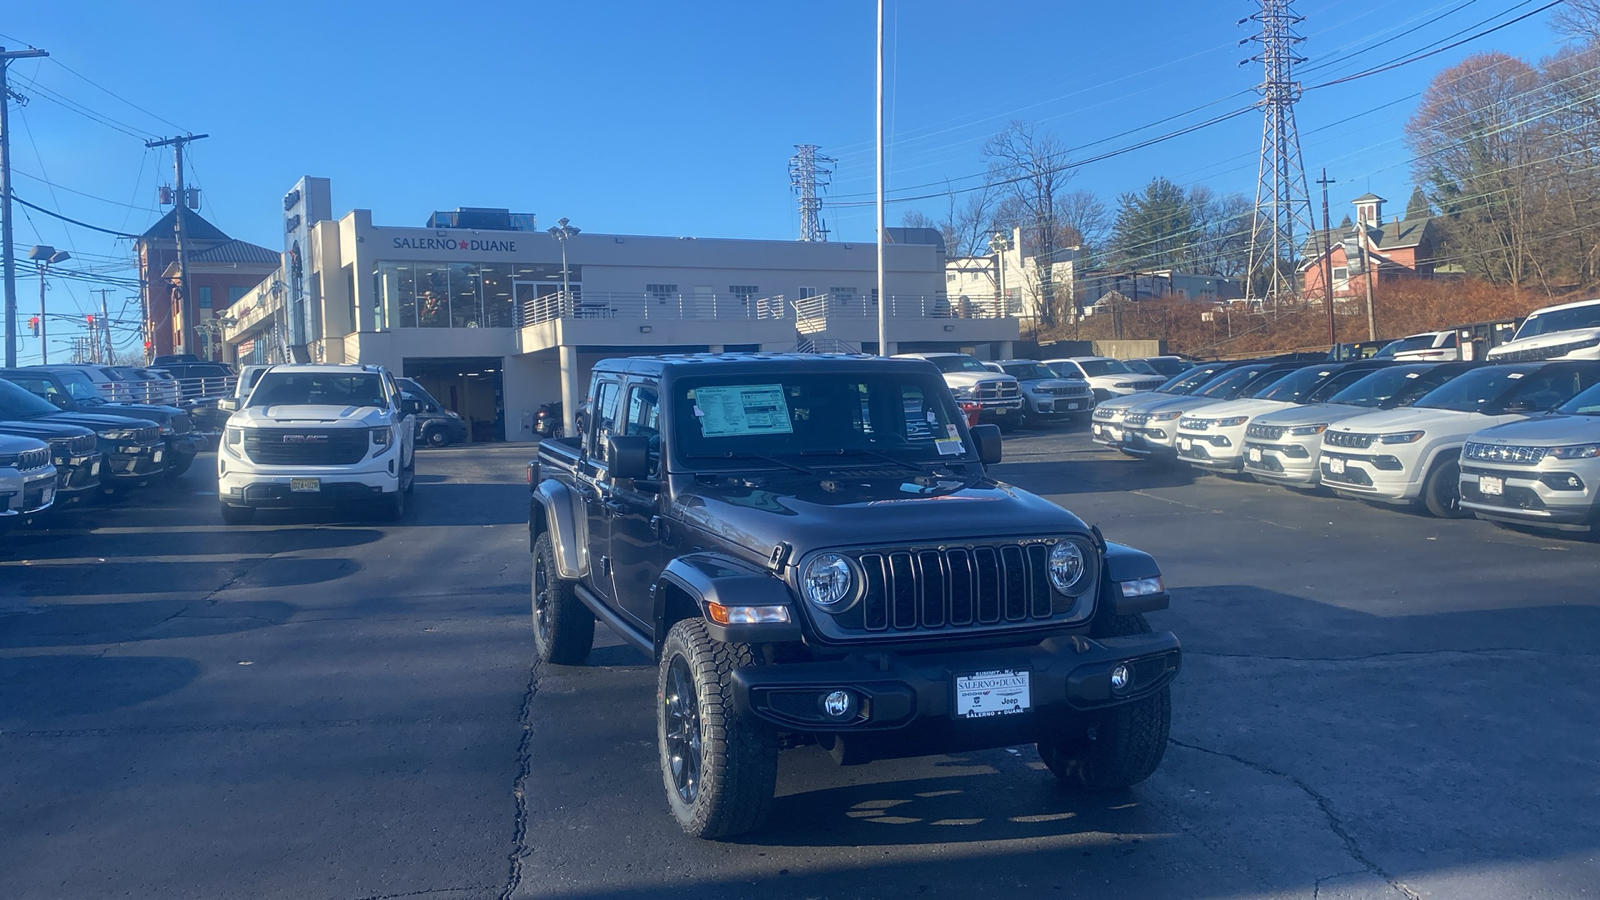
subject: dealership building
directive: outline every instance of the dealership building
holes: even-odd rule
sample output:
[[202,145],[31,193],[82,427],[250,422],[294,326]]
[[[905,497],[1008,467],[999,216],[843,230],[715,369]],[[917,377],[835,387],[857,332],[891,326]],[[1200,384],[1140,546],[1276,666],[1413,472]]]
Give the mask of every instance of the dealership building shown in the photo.
[[[532,216],[495,209],[463,209],[431,215],[423,228],[374,225],[369,210],[354,209],[334,219],[328,179],[306,177],[284,198],[284,265],[234,303],[223,320],[230,359],[240,364],[283,361],[380,364],[418,381],[445,405],[469,419],[473,440],[531,441],[534,411],[543,403],[562,400],[569,417],[584,397],[590,367],[607,356],[673,353],[810,350],[877,352],[876,243],[739,240],[566,232],[564,239],[537,227]],[[891,229],[885,250],[889,351],[965,350],[984,358],[1008,358],[1019,331],[1015,312],[999,302],[952,304],[947,296],[944,247],[932,229]]]

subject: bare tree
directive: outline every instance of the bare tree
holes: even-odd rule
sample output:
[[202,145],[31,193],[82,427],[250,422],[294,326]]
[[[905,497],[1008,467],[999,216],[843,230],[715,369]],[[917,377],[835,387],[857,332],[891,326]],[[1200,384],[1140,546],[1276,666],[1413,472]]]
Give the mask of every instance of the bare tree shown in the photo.
[[[1580,48],[1564,50],[1543,64],[1550,105],[1548,124],[1547,180],[1550,199],[1547,235],[1540,246],[1559,276],[1578,284],[1592,284],[1600,279],[1600,237],[1592,232],[1600,219],[1600,115],[1600,41],[1592,41]],[[1590,4],[1600,16],[1600,0]]]
[[1066,150],[1057,137],[1023,121],[1014,121],[1003,131],[987,141],[981,153],[988,167],[991,181],[1001,198],[1002,210],[1016,217],[1023,228],[1025,242],[1033,250],[1041,299],[1039,313],[1041,324],[1048,329],[1058,323],[1056,295],[1052,268],[1060,235],[1063,190],[1071,178]]
[[1552,14],[1551,25],[1557,32],[1569,38],[1581,41],[1600,41],[1600,0],[1567,0]]
[[1414,175],[1446,220],[1449,249],[1468,269],[1491,281],[1519,286],[1538,271],[1535,234],[1542,197],[1536,186],[1545,148],[1540,145],[1545,125],[1539,112],[1541,76],[1524,62],[1500,53],[1481,53],[1435,75],[1406,129],[1406,140],[1414,154]]
[[943,238],[947,255],[951,257],[973,257],[987,254],[989,241],[996,228],[994,214],[995,206],[994,193],[986,186],[975,191],[959,194],[953,189],[947,193],[948,206],[943,220],[936,220],[920,211],[907,212],[902,218],[902,224],[907,227],[926,227],[938,230]]

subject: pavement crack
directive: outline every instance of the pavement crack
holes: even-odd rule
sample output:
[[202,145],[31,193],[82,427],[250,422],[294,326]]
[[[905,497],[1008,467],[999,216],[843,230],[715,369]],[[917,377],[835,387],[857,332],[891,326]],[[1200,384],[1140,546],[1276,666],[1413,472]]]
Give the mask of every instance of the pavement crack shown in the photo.
[[359,898],[356,900],[399,900],[405,898],[439,894],[462,893],[483,890],[490,886],[480,885],[471,885],[462,887],[440,888],[426,889],[415,891],[377,895],[370,895]]
[[1598,657],[1600,653],[1545,650],[1517,647],[1502,648],[1445,649],[1386,652],[1349,656],[1313,657],[1289,656],[1186,650],[1186,655],[1196,657],[1209,657],[1227,659],[1246,659],[1267,661],[1341,663],[1389,659],[1420,658],[1443,656],[1478,656],[1491,657],[1518,654],[1545,656],[1587,658]]
[[1320,896],[1320,890],[1323,884],[1334,879],[1356,875],[1367,874],[1363,871],[1348,871],[1346,872],[1341,872],[1317,878],[1314,883],[1312,900],[1317,900]]
[[506,884],[499,895],[500,900],[510,900],[521,885],[523,876],[523,858],[530,852],[527,846],[528,813],[527,784],[532,769],[532,706],[536,695],[539,665],[536,660],[529,668],[527,683],[519,711],[518,719],[522,732],[518,748],[518,773],[513,784],[513,795],[515,799],[515,812],[512,845],[508,858],[509,868]]
[[[1421,895],[1400,881],[1367,856],[1333,808],[1331,800],[1297,777],[1234,754],[1180,741],[1169,737],[1169,742],[1175,746],[1231,760],[1255,771],[1290,782],[1311,798],[1326,819],[1329,829],[1343,844],[1348,855],[1368,872],[1381,878],[1394,889],[1409,900],[1422,900]],[[1319,890],[1321,882],[1328,879],[1319,879],[1316,886]]]

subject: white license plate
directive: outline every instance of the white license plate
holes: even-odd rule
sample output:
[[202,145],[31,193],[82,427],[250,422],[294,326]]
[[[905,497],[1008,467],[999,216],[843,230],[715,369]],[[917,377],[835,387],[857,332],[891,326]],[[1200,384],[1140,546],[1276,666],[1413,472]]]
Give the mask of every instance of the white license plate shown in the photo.
[[1258,448],[1250,448],[1248,451],[1248,459],[1252,462],[1262,462],[1262,451]]
[[320,492],[320,479],[316,478],[294,478],[290,480],[290,488],[291,492]]
[[1192,449],[1192,440],[1188,438],[1180,438],[1178,441],[1179,449],[1186,451]]
[[98,460],[91,464],[91,478],[97,477],[99,474],[101,465],[101,461]]
[[160,463],[163,458],[163,449],[157,448],[152,452],[152,462]]
[[1500,477],[1481,475],[1478,480],[1479,491],[1486,496],[1501,496],[1504,492],[1504,479]]
[[1097,436],[1102,435],[1102,428],[1099,424],[1092,425],[1092,433]]
[[1077,410],[1080,408],[1080,404],[1075,402],[1070,402],[1065,405],[1068,410]]
[[1029,672],[1025,670],[996,670],[956,677],[956,714],[963,718],[978,718],[1019,713],[1031,708],[1031,698]]
[[1328,465],[1330,473],[1337,474],[1344,474],[1346,470],[1346,463],[1344,459],[1335,457],[1329,459]]
[[1009,411],[1005,408],[997,408],[993,411],[995,415],[1000,416],[1006,415]]

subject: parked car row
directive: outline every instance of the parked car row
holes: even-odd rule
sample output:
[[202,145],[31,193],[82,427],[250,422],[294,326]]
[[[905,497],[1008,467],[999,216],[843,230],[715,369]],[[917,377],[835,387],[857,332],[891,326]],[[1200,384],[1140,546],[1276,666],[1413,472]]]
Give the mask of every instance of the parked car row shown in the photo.
[[1132,456],[1189,465],[1204,471],[1238,474],[1303,490],[1326,489],[1343,496],[1418,508],[1444,519],[1474,515],[1499,522],[1587,531],[1600,524],[1600,360],[1537,360],[1511,363],[1374,359],[1347,362],[1255,360],[1203,364],[1152,390],[1098,405],[1090,428],[1093,441]]

